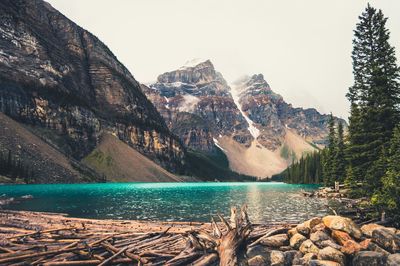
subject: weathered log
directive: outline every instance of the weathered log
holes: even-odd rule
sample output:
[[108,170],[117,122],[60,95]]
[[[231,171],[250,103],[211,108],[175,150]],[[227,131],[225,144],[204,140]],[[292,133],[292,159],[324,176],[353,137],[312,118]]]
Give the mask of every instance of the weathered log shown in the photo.
[[[47,266],[61,266],[72,265],[70,266],[77,265],[97,265],[102,262],[98,260],[82,260],[80,261],[70,261],[52,262],[45,263],[42,265]],[[128,258],[123,258],[119,259],[116,259],[109,263],[110,264],[125,264],[132,263],[132,260]]]
[[[125,255],[129,258],[133,260],[135,260],[143,264],[147,264],[148,262],[148,260],[138,255],[132,253],[126,250],[125,253]],[[107,249],[115,253],[116,252],[118,252],[118,249],[107,243],[102,243],[101,245],[105,247]],[[126,247],[129,248],[129,246]]]
[[121,254],[125,252],[128,248],[130,246],[126,246],[128,247],[123,248],[117,252],[113,255],[101,262],[98,266],[104,266],[110,263],[110,262]]
[[192,263],[192,266],[207,266],[212,265],[218,261],[218,255],[215,253],[209,253],[211,254],[206,254],[204,255],[200,258]]

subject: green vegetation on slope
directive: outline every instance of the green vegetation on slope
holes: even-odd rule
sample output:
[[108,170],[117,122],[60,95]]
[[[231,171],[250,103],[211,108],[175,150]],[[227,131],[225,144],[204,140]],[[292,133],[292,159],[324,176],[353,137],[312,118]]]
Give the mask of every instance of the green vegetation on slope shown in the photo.
[[272,180],[279,181],[283,181],[287,183],[313,184],[321,184],[322,175],[321,152],[315,150],[315,152],[304,155],[298,161],[294,162],[285,170],[282,173],[272,176]]
[[190,150],[187,154],[187,161],[189,172],[188,174],[199,178],[206,181],[256,181],[255,177],[240,174],[232,171],[229,167],[229,163],[227,158],[225,154],[221,151],[220,151],[214,155],[211,155],[196,151]]
[[7,153],[0,152],[0,175],[5,176],[0,179],[0,184],[2,179],[6,183],[8,177],[12,182],[17,182],[17,179],[22,179],[26,183],[35,183],[35,175],[34,171],[31,166],[20,158],[14,155],[10,149]]

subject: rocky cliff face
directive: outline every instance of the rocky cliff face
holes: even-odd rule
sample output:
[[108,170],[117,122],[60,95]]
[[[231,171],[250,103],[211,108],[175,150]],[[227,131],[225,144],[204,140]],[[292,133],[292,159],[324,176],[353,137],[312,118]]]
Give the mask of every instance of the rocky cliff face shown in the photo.
[[[215,147],[213,144],[212,136],[218,136],[223,135],[230,136],[239,142],[249,146],[252,137],[247,129],[248,125],[246,121],[237,107],[230,93],[230,88],[220,73],[216,71],[212,63],[208,60],[195,63],[191,62],[177,70],[165,73],[159,76],[156,83],[143,88],[146,94],[155,105],[166,121],[169,126],[183,141],[189,147],[212,153]],[[206,137],[206,141],[199,141],[198,136]],[[180,120],[183,116],[185,123]],[[193,114],[189,117],[187,113]],[[186,112],[186,116],[181,114]]]
[[[286,103],[280,95],[273,92],[261,73],[253,76],[244,77],[233,84],[233,90],[238,96],[238,100],[244,113],[250,118],[254,125],[260,132],[257,139],[261,144],[269,149],[274,150],[281,146],[285,135],[285,129],[290,129],[303,138],[316,145],[324,145],[326,137],[328,133],[328,127],[329,115],[320,114],[316,109],[312,108],[305,109],[301,108],[295,108],[290,104]],[[345,124],[345,120],[340,120]]]
[[213,152],[213,147],[218,146],[225,152],[229,159],[231,168],[242,173],[258,176],[267,176],[281,171],[291,162],[294,157],[300,158],[303,153],[315,150],[314,145],[323,145],[327,134],[327,127],[329,116],[321,114],[314,109],[294,108],[279,95],[272,91],[262,74],[244,77],[229,86],[220,73],[215,70],[210,60],[204,61],[192,61],[177,70],[165,73],[159,76],[156,83],[146,86],[142,86],[142,90],[154,104],[166,121],[169,128],[181,138],[185,145],[193,149],[209,152]]
[[171,134],[163,119],[141,90],[139,84],[129,72],[100,40],[68,19],[48,4],[40,0],[5,0],[0,2],[0,111],[22,122],[49,129],[55,134],[67,140],[70,154],[77,159],[81,159],[96,146],[100,134],[106,131],[118,136],[122,140],[168,169],[178,171],[184,163],[184,149],[179,140]]

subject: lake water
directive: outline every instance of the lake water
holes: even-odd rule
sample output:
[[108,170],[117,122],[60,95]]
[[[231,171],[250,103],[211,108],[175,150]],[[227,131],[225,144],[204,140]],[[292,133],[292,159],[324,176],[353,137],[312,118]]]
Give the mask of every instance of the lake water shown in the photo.
[[26,195],[32,195],[34,199],[22,200],[5,207],[9,209],[66,213],[74,217],[106,219],[126,219],[176,221],[210,221],[210,216],[219,213],[229,215],[230,206],[248,205],[250,218],[252,222],[302,221],[311,217],[327,214],[327,199],[308,198],[301,196],[300,190],[314,190],[318,186],[308,185],[294,185],[279,183],[105,183],[103,184],[63,184],[41,185],[6,185],[0,186],[0,196],[13,197],[17,198]]

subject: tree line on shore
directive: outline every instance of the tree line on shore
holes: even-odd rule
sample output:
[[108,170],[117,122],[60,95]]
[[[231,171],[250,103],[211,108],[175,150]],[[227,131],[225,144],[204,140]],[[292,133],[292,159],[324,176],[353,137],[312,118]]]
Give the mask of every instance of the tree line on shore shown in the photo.
[[30,165],[25,162],[20,158],[14,155],[10,149],[6,152],[0,152],[0,174],[9,178],[14,182],[18,179],[26,183],[30,183],[34,182],[35,174],[33,170]]
[[367,196],[382,211],[388,212],[393,216],[400,217],[400,74],[400,68],[396,65],[395,48],[389,44],[390,33],[386,27],[387,18],[382,12],[368,5],[360,17],[354,33],[352,58],[353,64],[354,84],[350,87],[346,96],[351,104],[348,129],[344,132],[342,123],[336,123],[332,115],[329,122],[328,145],[321,151],[306,155],[286,169],[281,175],[287,183],[321,183],[331,186],[336,181],[346,184],[353,196]]

